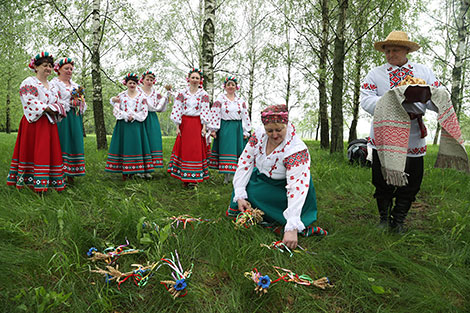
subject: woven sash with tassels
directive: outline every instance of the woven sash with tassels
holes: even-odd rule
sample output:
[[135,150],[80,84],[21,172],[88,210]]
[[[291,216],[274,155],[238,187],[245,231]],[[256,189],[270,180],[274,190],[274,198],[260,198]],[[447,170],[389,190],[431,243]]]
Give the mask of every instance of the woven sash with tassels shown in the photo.
[[[409,136],[410,132],[410,120],[409,116],[402,105],[405,99],[404,93],[408,86],[401,86],[390,90],[379,99],[376,106],[373,119],[375,142],[378,154],[382,167],[382,172],[387,184],[395,186],[405,186],[408,182],[407,175],[404,171],[406,163]],[[438,109],[438,120],[442,128],[442,132],[439,151],[435,167],[449,168],[454,168],[464,171],[469,172],[468,157],[463,142],[457,118],[450,100],[448,92],[441,88],[429,87],[431,91],[431,100]]]

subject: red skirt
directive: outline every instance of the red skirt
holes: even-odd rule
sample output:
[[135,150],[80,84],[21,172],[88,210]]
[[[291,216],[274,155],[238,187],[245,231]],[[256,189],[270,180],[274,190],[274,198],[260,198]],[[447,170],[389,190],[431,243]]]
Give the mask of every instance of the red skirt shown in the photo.
[[183,182],[201,182],[209,178],[207,154],[208,150],[205,138],[201,136],[202,126],[199,116],[182,116],[182,122],[179,127],[181,132],[177,137],[173,149],[168,168],[168,172],[174,177],[179,179]]
[[37,121],[30,124],[24,116],[23,117],[20,124],[9,173],[7,179],[7,185],[15,185],[18,189],[26,186],[30,187],[36,192],[43,192],[51,188],[58,190],[63,190],[65,186],[61,146],[58,133],[57,125],[50,123],[45,115]]

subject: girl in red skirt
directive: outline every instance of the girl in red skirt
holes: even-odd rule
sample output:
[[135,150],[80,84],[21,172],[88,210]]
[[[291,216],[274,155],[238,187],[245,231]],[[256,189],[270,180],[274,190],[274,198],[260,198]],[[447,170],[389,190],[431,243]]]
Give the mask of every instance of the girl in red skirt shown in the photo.
[[193,67],[188,74],[189,87],[179,92],[175,100],[170,119],[177,125],[177,137],[173,149],[169,164],[168,171],[172,176],[181,180],[185,186],[203,181],[209,178],[207,154],[208,151],[205,137],[206,133],[206,126],[209,122],[210,117],[209,96],[206,91],[202,89],[203,73],[198,69]]
[[58,94],[56,88],[48,82],[47,78],[52,72],[54,61],[52,55],[47,52],[41,52],[31,59],[29,67],[36,72],[36,76],[25,79],[20,86],[20,94],[24,115],[20,123],[9,174],[7,178],[7,185],[15,185],[18,189],[27,186],[38,192],[44,192],[51,188],[62,191],[65,187],[61,147],[56,123],[62,117],[66,115],[64,108],[58,102]]

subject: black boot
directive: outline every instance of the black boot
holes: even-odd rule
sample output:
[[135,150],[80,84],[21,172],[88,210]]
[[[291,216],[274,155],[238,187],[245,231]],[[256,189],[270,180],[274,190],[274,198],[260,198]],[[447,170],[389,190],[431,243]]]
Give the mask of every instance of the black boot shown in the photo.
[[377,198],[376,200],[379,213],[380,220],[378,225],[377,226],[378,228],[383,229],[387,228],[389,224],[392,204],[392,199],[384,198]]
[[392,209],[391,216],[390,225],[393,231],[397,233],[402,234],[407,231],[407,230],[404,223],[407,215],[412,203],[412,201],[407,199],[400,198],[396,198],[395,205],[396,206]]

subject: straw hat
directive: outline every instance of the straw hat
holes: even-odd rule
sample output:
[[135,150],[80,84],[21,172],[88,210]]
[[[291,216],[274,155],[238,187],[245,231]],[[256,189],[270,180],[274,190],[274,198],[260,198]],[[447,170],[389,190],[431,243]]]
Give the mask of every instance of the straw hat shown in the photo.
[[413,52],[418,50],[420,48],[419,44],[416,43],[409,40],[408,36],[405,32],[401,31],[393,31],[386,37],[385,41],[381,41],[377,42],[374,43],[374,48],[380,52],[384,52],[384,46],[389,45],[401,46],[409,48],[409,52]]

